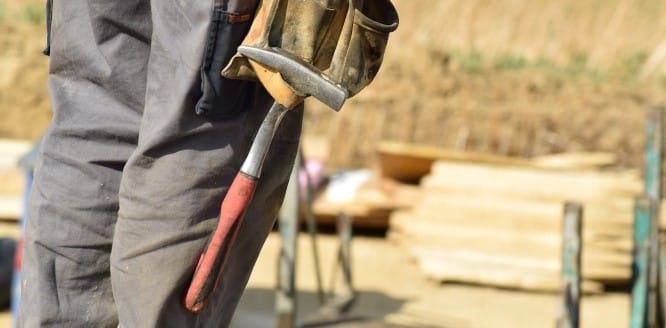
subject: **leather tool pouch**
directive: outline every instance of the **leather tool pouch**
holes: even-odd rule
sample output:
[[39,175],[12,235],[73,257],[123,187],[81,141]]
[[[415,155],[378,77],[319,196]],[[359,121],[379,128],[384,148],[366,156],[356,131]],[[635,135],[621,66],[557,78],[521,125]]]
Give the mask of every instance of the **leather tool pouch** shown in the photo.
[[328,70],[325,73],[330,79],[347,89],[350,97],[356,94],[364,88],[374,79],[380,68],[385,50],[388,41],[389,33],[393,32],[398,26],[398,16],[396,10],[389,0],[365,0],[361,7],[349,7],[348,15]]
[[[251,106],[253,99],[251,82],[234,80],[221,76],[220,72],[234,54],[251,26],[254,8],[231,8],[227,1],[217,1],[213,9],[204,52],[203,62],[201,68],[201,87],[202,95],[195,107],[196,113],[213,119],[223,119],[235,116],[239,113],[248,110]],[[244,1],[246,5],[253,1]]]
[[[252,27],[242,44],[255,47],[266,48],[276,47],[288,52],[313,65],[332,81],[349,90],[350,96],[356,94],[373,80],[379,70],[390,33],[398,27],[398,14],[390,0],[365,0],[361,5],[359,0],[262,0]],[[223,76],[233,79],[257,80],[250,65],[242,55],[236,54],[222,72]]]

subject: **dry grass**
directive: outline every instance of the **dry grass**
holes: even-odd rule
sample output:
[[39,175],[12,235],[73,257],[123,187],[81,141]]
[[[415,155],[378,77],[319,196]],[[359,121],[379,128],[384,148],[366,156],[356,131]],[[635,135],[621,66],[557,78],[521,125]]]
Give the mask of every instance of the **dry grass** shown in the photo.
[[624,65],[626,60],[642,53],[648,55],[666,39],[666,2],[655,0],[638,1],[628,0],[572,0],[550,1],[505,0],[501,1],[479,0],[396,0],[402,19],[401,32],[395,37],[394,42],[409,44],[409,48],[443,51],[460,50],[466,52],[477,50],[489,56],[507,54],[519,55],[531,61],[547,60],[562,66],[573,60],[584,58],[589,68],[605,70]]
[[33,0],[22,2],[16,0],[3,2],[0,0],[0,136],[7,138],[34,139],[41,135],[50,119],[50,110],[47,87],[48,59],[41,52],[45,45],[45,28],[43,18],[38,14],[43,13],[43,3]]

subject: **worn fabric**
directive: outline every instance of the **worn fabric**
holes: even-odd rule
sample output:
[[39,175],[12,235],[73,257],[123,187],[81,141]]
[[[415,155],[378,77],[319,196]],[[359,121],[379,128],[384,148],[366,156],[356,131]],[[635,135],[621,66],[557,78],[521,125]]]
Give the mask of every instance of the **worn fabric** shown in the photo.
[[[235,105],[211,107],[215,113],[196,113],[195,109],[202,96],[202,62],[205,58],[214,8],[214,1],[126,0],[53,0],[51,21],[49,86],[53,109],[53,120],[44,137],[36,169],[26,226],[22,278],[22,298],[18,327],[223,327],[228,325],[261,247],[277,215],[297,148],[302,118],[302,109],[288,113],[275,137],[253,202],[247,213],[228,263],[207,308],[199,316],[187,312],[180,303],[199,256],[216,224],[220,201],[248,151],[251,140],[272,101],[264,89],[254,83],[232,84],[231,91],[217,95],[217,103]],[[231,35],[244,32],[231,26]]]
[[[243,42],[247,46],[269,49],[273,47],[277,47],[314,66],[324,74],[329,81],[345,89],[350,97],[357,94],[374,80],[380,68],[390,33],[397,29],[399,19],[397,11],[390,0],[355,1],[345,0],[311,1],[293,0],[264,0],[257,11],[256,18]],[[263,78],[251,69],[252,65],[246,57],[239,54],[234,56],[222,73],[226,76],[248,79]],[[298,89],[292,92],[298,94]]]

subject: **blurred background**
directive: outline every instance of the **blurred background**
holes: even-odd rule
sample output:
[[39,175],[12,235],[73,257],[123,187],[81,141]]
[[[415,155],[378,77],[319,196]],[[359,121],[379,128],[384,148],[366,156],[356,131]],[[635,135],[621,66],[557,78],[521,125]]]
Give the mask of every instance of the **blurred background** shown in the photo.
[[[400,15],[400,26],[390,39],[382,69],[373,84],[335,113],[315,101],[307,101],[302,148],[307,170],[317,183],[312,209],[319,231],[316,250],[306,231],[307,205],[301,201],[299,215],[301,229],[296,245],[296,299],[295,323],[321,319],[315,266],[318,262],[327,288],[330,280],[343,290],[349,289],[335,264],[340,250],[350,245],[350,264],[356,298],[349,312],[334,315],[350,326],[398,327],[553,327],[561,310],[562,207],[567,200],[584,205],[581,326],[589,327],[624,327],[629,324],[632,257],[633,198],[642,192],[647,113],[666,102],[666,2],[655,0],[496,0],[393,0]],[[17,164],[45,131],[51,116],[47,88],[48,59],[41,52],[47,41],[43,0],[0,0],[0,227],[0,234],[10,241],[19,238],[25,180],[30,170]],[[275,230],[267,241],[233,324],[239,328],[277,325],[281,317],[275,313],[278,260],[287,235]],[[335,233],[346,216],[352,221],[351,243]],[[0,317],[0,326],[11,326],[11,311],[8,307]]]

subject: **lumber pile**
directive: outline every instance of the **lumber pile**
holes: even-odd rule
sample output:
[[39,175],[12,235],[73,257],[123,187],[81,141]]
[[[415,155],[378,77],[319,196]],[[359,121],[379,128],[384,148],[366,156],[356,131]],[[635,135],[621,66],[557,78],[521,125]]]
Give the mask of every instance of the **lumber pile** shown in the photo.
[[602,152],[585,152],[579,153],[575,152],[559,154],[539,156],[529,159],[499,156],[490,154],[451,150],[433,146],[389,141],[384,141],[379,144],[377,149],[380,169],[383,177],[390,178],[400,182],[413,183],[418,182],[421,178],[429,173],[434,162],[440,160],[459,162],[468,162],[521,167],[535,167],[553,170],[581,170],[598,169],[610,167],[618,162],[615,154]]
[[[382,142],[378,148],[379,177],[374,172],[356,188],[347,189],[342,192],[347,198],[341,201],[338,196],[329,197],[331,193],[335,194],[339,192],[338,188],[329,188],[316,198],[313,210],[318,222],[324,225],[334,225],[339,214],[343,212],[352,217],[355,227],[375,229],[387,229],[389,225],[389,217],[393,211],[412,206],[418,198],[418,188],[406,183],[415,183],[430,172],[433,163],[438,160],[462,163],[482,163],[503,166],[537,168],[552,170],[582,170],[603,168],[612,165],[616,160],[614,154],[604,153],[571,153],[545,156],[528,159],[506,157],[477,153],[473,153],[442,149],[437,147],[395,142]],[[310,137],[304,145],[305,152],[311,158],[327,160],[328,155],[327,146],[322,140]],[[358,183],[339,181],[343,184],[350,186]],[[345,174],[356,175],[352,170]]]
[[407,249],[416,259],[423,272],[436,280],[461,282],[539,291],[553,291],[560,289],[561,236],[563,204],[567,201],[577,201],[584,205],[582,260],[583,290],[587,292],[601,292],[606,286],[627,284],[631,275],[632,230],[634,197],[642,191],[642,183],[636,172],[609,172],[590,169],[589,165],[572,168],[560,165],[562,160],[542,160],[557,169],[547,169],[537,164],[517,163],[467,162],[456,160],[435,160],[429,174],[422,179],[419,187],[421,196],[410,209],[397,211],[391,215],[389,237]]

